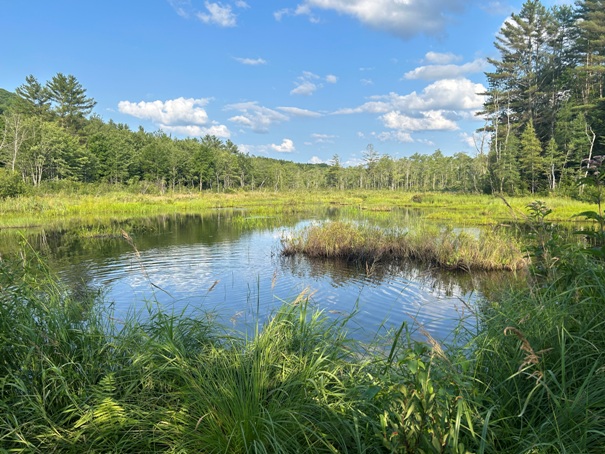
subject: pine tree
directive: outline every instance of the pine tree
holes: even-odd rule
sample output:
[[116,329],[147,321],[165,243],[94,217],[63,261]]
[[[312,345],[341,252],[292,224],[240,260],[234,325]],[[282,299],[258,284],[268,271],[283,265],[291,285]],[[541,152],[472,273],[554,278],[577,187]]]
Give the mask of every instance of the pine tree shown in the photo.
[[53,109],[60,119],[62,126],[71,131],[76,131],[81,128],[83,118],[90,113],[96,104],[95,99],[86,97],[86,91],[73,75],[66,76],[61,73],[57,73],[46,85],[49,95],[50,100],[54,103]]
[[577,22],[579,30],[579,35],[576,46],[579,60],[578,70],[582,83],[580,87],[583,104],[588,105],[595,99],[602,98],[604,93],[605,75],[605,0],[580,0],[576,2],[577,8]]
[[536,134],[532,121],[530,120],[520,137],[520,151],[519,162],[521,166],[521,172],[523,180],[529,187],[531,193],[534,194],[538,191],[542,178],[544,177],[545,161],[542,155],[542,146]]
[[16,108],[19,113],[30,115],[37,115],[44,116],[48,113],[50,105],[50,94],[45,86],[41,85],[33,75],[28,75],[24,84],[16,88],[15,92],[19,97]]
[[548,104],[547,86],[550,81],[545,75],[550,62],[549,51],[553,43],[551,33],[553,29],[554,18],[538,0],[529,0],[524,3],[519,14],[512,14],[510,20],[506,21],[502,27],[494,45],[500,53],[501,59],[487,59],[495,68],[495,72],[486,73],[491,89],[488,95],[493,98],[495,92],[499,93],[500,100],[499,107],[509,109],[512,114],[510,119],[514,125],[518,127],[528,122],[541,123]]

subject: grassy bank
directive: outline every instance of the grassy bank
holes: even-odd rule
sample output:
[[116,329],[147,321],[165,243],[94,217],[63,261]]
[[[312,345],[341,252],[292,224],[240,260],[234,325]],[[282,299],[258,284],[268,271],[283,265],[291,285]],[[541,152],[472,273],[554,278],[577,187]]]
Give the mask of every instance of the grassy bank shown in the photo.
[[474,341],[475,363],[472,378],[475,385],[491,448],[495,452],[552,453],[596,453],[605,450],[605,317],[602,310],[605,300],[605,275],[602,264],[596,264],[585,257],[565,258],[564,269],[558,269],[553,277],[530,287],[509,291],[501,300],[487,302],[483,310],[484,326]]
[[283,240],[282,254],[287,255],[302,254],[315,258],[339,259],[369,265],[381,261],[416,261],[446,269],[494,271],[495,270],[518,270],[526,267],[527,260],[518,241],[504,233],[497,235],[492,231],[483,231],[476,237],[464,231],[457,231],[423,223],[410,227],[405,230],[387,230],[341,222],[329,222],[318,225],[313,225]]
[[[495,196],[434,193],[418,194],[389,191],[350,191],[246,192],[230,193],[198,192],[155,194],[144,194],[106,189],[95,191],[93,186],[87,191],[80,190],[73,192],[66,191],[40,192],[25,196],[0,200],[0,227],[6,228],[60,225],[74,219],[87,222],[107,222],[111,219],[120,219],[179,213],[200,213],[208,210],[245,208],[254,214],[270,215],[275,213],[302,212],[318,206],[349,207],[375,212],[390,211],[402,208],[420,208],[425,210],[427,219],[467,225],[492,225],[502,222],[522,221],[526,206],[533,200],[529,198],[514,198],[507,201],[511,208],[501,199]],[[572,214],[595,208],[588,204],[563,198],[544,199],[553,212],[550,219],[554,221],[572,221]]]
[[371,346],[347,339],[347,320],[328,319],[304,294],[259,324],[257,331],[247,339],[217,325],[210,314],[173,314],[151,304],[142,312],[118,321],[96,295],[69,295],[38,260],[25,251],[18,262],[0,261],[0,448],[7,452],[166,452],[290,453],[378,452],[393,453],[601,453],[605,448],[605,271],[601,257],[588,254],[551,237],[549,257],[556,255],[548,273],[530,273],[528,280],[501,290],[497,298],[485,301],[477,308],[478,324],[474,333],[461,331],[454,345],[442,345],[424,332],[425,342],[414,342],[408,327],[379,335]]
[[[0,447],[8,452],[163,452],[282,453],[389,452],[443,445],[445,450],[475,441],[463,439],[470,418],[456,425],[457,416],[473,417],[463,396],[465,387],[447,382],[450,373],[429,348],[412,343],[401,329],[387,346],[378,342],[369,348],[346,338],[346,320],[335,321],[314,310],[305,295],[281,308],[248,339],[235,335],[215,324],[210,315],[187,316],[168,313],[152,305],[143,313],[116,321],[108,309],[93,298],[73,298],[50,279],[42,280],[40,270],[30,270],[28,260],[17,263],[0,262],[0,284],[4,290],[0,306]],[[415,412],[413,420],[400,424],[399,413],[423,404],[431,402],[425,409]],[[433,390],[436,374],[444,383]]]

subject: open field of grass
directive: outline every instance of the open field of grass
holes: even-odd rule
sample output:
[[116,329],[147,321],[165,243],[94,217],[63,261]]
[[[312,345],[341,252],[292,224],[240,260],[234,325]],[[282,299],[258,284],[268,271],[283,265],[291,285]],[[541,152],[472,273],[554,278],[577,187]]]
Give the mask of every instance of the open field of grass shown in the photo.
[[[27,196],[0,200],[0,228],[22,228],[53,225],[60,226],[76,218],[82,223],[105,223],[112,219],[120,219],[178,213],[200,213],[208,210],[225,209],[245,209],[254,214],[263,214],[301,212],[320,206],[349,207],[375,212],[390,211],[402,208],[417,208],[426,210],[425,218],[461,225],[492,225],[504,222],[524,221],[527,205],[536,199],[527,197],[504,200],[496,196],[434,193],[417,194],[392,191],[250,192],[219,194],[211,192],[169,193],[162,195],[135,194],[122,191],[87,193],[89,194],[60,192]],[[572,214],[596,208],[589,204],[565,198],[540,198],[553,210],[548,220],[560,222],[572,222]]]

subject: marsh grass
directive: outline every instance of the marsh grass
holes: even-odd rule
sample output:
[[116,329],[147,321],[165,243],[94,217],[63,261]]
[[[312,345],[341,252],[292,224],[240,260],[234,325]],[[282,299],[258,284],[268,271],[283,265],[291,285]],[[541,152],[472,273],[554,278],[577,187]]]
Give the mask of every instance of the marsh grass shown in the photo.
[[115,320],[110,309],[91,294],[91,300],[78,301],[58,285],[36,258],[30,258],[17,262],[1,261],[0,350],[0,446],[11,452],[320,452],[363,452],[364,443],[374,443],[352,419],[354,405],[346,398],[355,367],[353,341],[347,341],[342,321],[337,322],[310,307],[307,294],[286,305],[264,323],[260,323],[252,338],[245,338],[222,329],[209,314],[171,314],[152,302],[143,311]]
[[[316,308],[308,293],[286,304],[265,320],[258,320],[257,329],[248,335],[233,333],[217,324],[212,314],[190,312],[173,313],[153,302],[117,321],[110,306],[95,292],[68,292],[31,250],[25,248],[15,260],[0,259],[0,447],[3,452],[79,452],[324,453],[470,453],[602,453],[605,449],[605,272],[601,259],[578,250],[575,245],[556,245],[558,257],[547,274],[529,274],[476,307],[477,326],[468,331],[463,323],[454,342],[442,345],[420,328],[403,324],[398,330],[377,334],[373,343],[365,345],[347,338],[348,319],[334,319]],[[343,225],[335,229],[333,250],[345,239],[352,245],[363,242],[356,227]],[[426,338],[418,342],[418,332]]]
[[[27,195],[0,200],[0,227],[7,228],[61,225],[75,218],[96,222],[106,222],[112,219],[155,216],[160,214],[189,213],[198,213],[210,210],[244,208],[252,215],[266,215],[305,212],[318,206],[333,207],[352,207],[370,212],[385,213],[402,208],[421,208],[427,210],[428,219],[460,223],[467,225],[495,225],[501,222],[513,222],[532,200],[526,197],[513,198],[509,200],[513,213],[499,197],[483,195],[440,193],[415,194],[396,191],[290,191],[279,192],[259,191],[245,191],[226,194],[210,192],[168,192],[164,194],[154,194],[128,191],[110,186],[78,185],[73,190],[44,188]],[[573,221],[572,216],[576,213],[594,209],[593,205],[561,197],[544,199],[553,210],[551,219],[555,221]]]
[[282,254],[287,255],[302,254],[312,257],[331,258],[364,263],[370,265],[379,261],[412,260],[448,269],[493,271],[494,270],[516,270],[524,268],[527,264],[520,244],[509,235],[497,235],[489,231],[481,233],[478,237],[463,231],[456,231],[447,228],[443,229],[425,224],[416,225],[407,230],[388,230],[337,221],[307,227],[296,235],[285,238],[282,242]]
[[499,303],[490,303],[483,310],[484,328],[476,340],[477,369],[474,377],[484,398],[485,411],[491,414],[490,423],[491,445],[499,452],[601,452],[605,447],[605,344],[603,308],[605,289],[603,268],[579,255],[553,278],[529,290],[525,289],[508,290]]

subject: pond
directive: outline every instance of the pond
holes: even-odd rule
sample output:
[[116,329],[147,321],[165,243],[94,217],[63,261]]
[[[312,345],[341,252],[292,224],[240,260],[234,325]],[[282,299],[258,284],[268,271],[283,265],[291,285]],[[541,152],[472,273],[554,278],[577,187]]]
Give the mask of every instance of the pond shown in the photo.
[[[494,281],[495,275],[449,273],[410,264],[380,264],[361,266],[331,261],[310,260],[302,256],[283,257],[280,252],[283,237],[295,234],[308,223],[337,219],[371,222],[385,227],[413,222],[423,214],[408,210],[386,213],[322,209],[312,213],[271,217],[251,216],[245,211],[217,211],[203,215],[171,215],[139,220],[116,221],[112,231],[125,230],[131,242],[119,235],[83,235],[83,227],[25,233],[27,241],[46,256],[54,272],[73,289],[101,289],[107,303],[112,305],[118,318],[133,310],[146,310],[147,306],[157,304],[180,313],[198,309],[214,313],[220,323],[244,331],[264,320],[281,305],[294,300],[303,293],[308,296],[312,306],[325,311],[335,318],[355,313],[348,326],[351,336],[366,340],[388,329],[397,329],[404,320],[414,327],[421,327],[437,339],[447,340],[462,319],[473,329],[473,310],[485,287]],[[14,235],[0,237],[0,252],[14,245]]]

